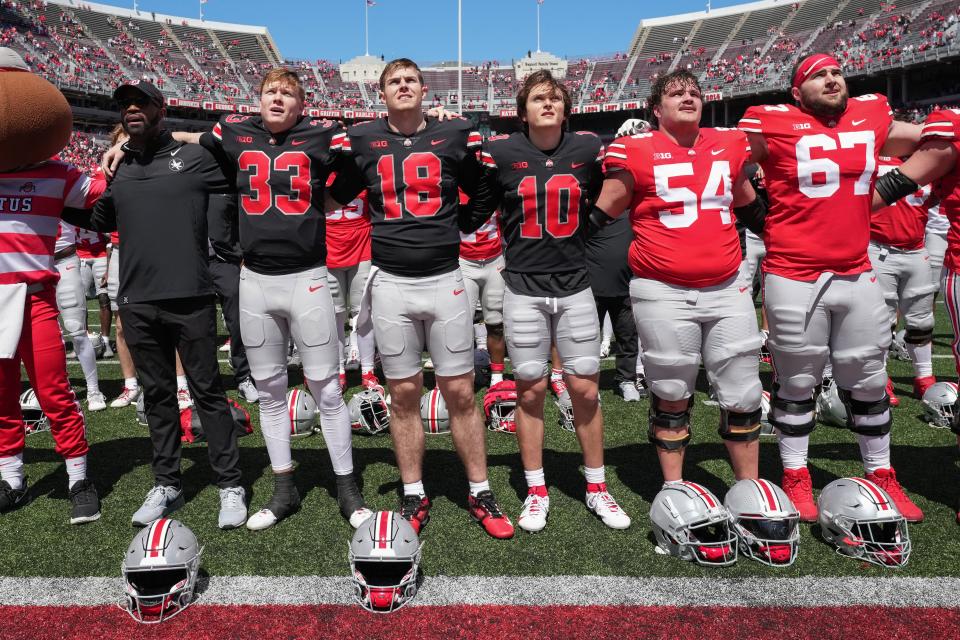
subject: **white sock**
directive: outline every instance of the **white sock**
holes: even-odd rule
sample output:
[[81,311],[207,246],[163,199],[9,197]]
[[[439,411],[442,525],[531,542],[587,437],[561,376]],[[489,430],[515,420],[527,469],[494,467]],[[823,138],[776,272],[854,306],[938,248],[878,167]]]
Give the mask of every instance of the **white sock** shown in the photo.
[[136,391],[139,387],[138,380],[135,376],[130,378],[124,378],[124,386],[132,391]]
[[777,432],[780,455],[784,469],[799,469],[807,467],[807,463],[809,444],[809,435],[799,436],[787,436],[778,430]]
[[587,484],[601,484],[605,483],[605,468],[602,466],[598,468],[592,468],[584,466],[583,471]]
[[488,491],[490,487],[488,479],[480,482],[475,482],[469,481],[469,492],[472,497],[476,498],[479,493],[483,491]]
[[25,477],[23,461],[23,454],[20,453],[13,456],[5,457],[0,457],[0,480],[6,481],[14,490],[18,490],[22,488]]
[[285,371],[278,375],[255,382],[258,393],[261,429],[273,472],[278,473],[289,472],[293,467],[290,447],[291,429],[291,419],[289,415],[286,401],[287,383],[287,376]]
[[915,374],[917,378],[930,376],[933,375],[932,358],[932,341],[922,345],[917,345],[909,343],[906,344],[907,350],[912,360]]
[[543,467],[533,470],[524,470],[524,475],[528,488],[538,486],[545,486],[545,475]]
[[375,362],[376,346],[374,331],[372,329],[372,323],[368,323],[371,325],[366,332],[354,331],[351,337],[356,335],[356,343],[360,358],[361,369],[365,371],[373,371]]
[[71,337],[76,355],[84,375],[87,387],[87,395],[99,392],[96,358],[93,346],[85,330]]
[[319,408],[321,430],[335,474],[340,475],[350,474],[354,471],[352,452],[352,432],[349,413],[343,399],[338,376],[331,376],[327,379],[318,381],[307,379],[305,381]]
[[65,460],[68,477],[68,489],[73,487],[78,482],[86,478],[86,474],[87,460],[85,455]]
[[890,438],[889,434],[873,436],[857,434],[858,442],[865,471],[868,474],[874,473],[879,469],[891,468],[890,453]]
[[504,373],[491,373],[491,385],[498,384],[504,380]]
[[413,483],[403,483],[403,492],[404,496],[416,495],[421,497],[425,497],[425,490],[422,481],[418,481]]
[[487,338],[488,334],[487,329],[484,323],[474,324],[475,344],[477,349],[483,350],[487,350]]
[[188,390],[188,384],[187,379],[185,375],[177,375],[177,387],[178,391],[184,390]]

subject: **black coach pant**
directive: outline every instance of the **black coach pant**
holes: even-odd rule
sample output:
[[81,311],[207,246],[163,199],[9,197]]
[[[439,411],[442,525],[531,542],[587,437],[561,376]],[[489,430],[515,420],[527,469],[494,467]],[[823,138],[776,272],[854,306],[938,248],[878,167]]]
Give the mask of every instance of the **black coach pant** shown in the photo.
[[604,315],[609,312],[619,353],[615,355],[617,373],[616,377],[619,382],[625,380],[632,381],[636,379],[636,365],[638,354],[638,336],[629,295],[624,296],[608,297],[595,296],[595,300],[601,327]]
[[203,297],[119,305],[127,344],[143,386],[146,416],[153,445],[153,470],[157,484],[180,487],[181,432],[177,399],[175,352],[179,352],[194,403],[208,443],[208,456],[219,488],[240,486],[239,454],[236,429],[224,394],[217,358],[216,331],[216,309],[214,297]]
[[250,377],[250,370],[242,340],[240,326],[239,301],[239,286],[240,266],[211,257],[209,263],[209,271],[223,312],[224,320],[230,335],[231,343],[231,362],[234,373],[234,378],[238,382]]

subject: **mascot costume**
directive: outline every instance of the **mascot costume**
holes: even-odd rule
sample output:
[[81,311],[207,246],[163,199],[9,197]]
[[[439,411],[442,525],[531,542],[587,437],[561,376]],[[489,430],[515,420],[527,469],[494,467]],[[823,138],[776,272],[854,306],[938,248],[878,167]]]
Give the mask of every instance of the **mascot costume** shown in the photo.
[[67,145],[72,129],[72,111],[58,88],[31,72],[19,55],[10,49],[0,47],[0,512],[11,510],[27,502],[29,494],[23,463],[25,432],[19,401],[21,362],[25,368],[41,408],[49,422],[57,453],[66,459],[69,495],[72,504],[71,523],[77,524],[99,519],[99,499],[91,482],[86,477],[87,444],[84,419],[68,380],[64,345],[57,320],[55,289],[59,276],[54,264],[54,247],[63,207],[90,208],[104,188],[103,182],[95,182],[73,166],[52,158]]

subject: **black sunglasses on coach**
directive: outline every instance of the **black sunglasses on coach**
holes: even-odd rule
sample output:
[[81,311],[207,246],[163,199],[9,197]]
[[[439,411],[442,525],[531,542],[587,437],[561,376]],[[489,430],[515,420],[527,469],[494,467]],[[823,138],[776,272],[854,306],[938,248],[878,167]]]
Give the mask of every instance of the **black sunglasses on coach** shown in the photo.
[[140,108],[144,108],[154,102],[152,99],[143,95],[134,95],[132,96],[128,96],[117,98],[116,102],[121,110],[125,109],[132,105],[135,105]]

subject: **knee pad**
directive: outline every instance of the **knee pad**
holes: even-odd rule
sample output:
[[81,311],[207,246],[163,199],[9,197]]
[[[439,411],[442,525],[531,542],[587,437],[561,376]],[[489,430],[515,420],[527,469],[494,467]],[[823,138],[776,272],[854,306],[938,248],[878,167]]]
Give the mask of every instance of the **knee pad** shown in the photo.
[[504,326],[501,322],[496,324],[486,324],[486,328],[489,335],[493,335],[501,339],[504,335]]
[[574,360],[572,367],[573,369],[573,374],[580,376],[591,376],[597,374],[599,370],[599,357],[581,357]]
[[77,319],[69,318],[65,315],[61,315],[65,333],[69,336],[75,338],[86,333],[86,328],[83,322]]
[[[851,431],[860,435],[875,436],[889,434],[892,424],[892,414],[889,410],[890,406],[889,396],[885,393],[881,399],[872,401],[860,400],[853,398],[850,391],[842,388],[838,388],[838,393],[848,413],[848,424]],[[856,425],[856,416],[870,416],[882,414],[887,411],[887,419],[880,424]]]
[[720,422],[718,433],[723,440],[737,442],[749,442],[759,439],[760,431],[761,408],[757,408],[755,411],[743,413],[729,411],[724,409],[720,410]]
[[[816,406],[813,397],[800,401],[788,400],[778,396],[775,390],[771,397],[771,409],[768,419],[771,424],[782,433],[788,436],[804,436],[812,432],[816,424],[815,412]],[[776,410],[795,415],[803,415],[807,414],[811,416],[808,422],[800,424],[787,424],[776,418]]]
[[[694,400],[692,396],[688,399],[687,408],[680,412],[668,412],[661,409],[659,405],[662,401],[655,394],[651,394],[648,427],[648,440],[659,448],[670,451],[675,451],[684,449],[691,439],[690,426],[691,413]],[[671,429],[680,431],[683,435],[674,439],[663,439],[657,436],[657,429]]]
[[529,362],[517,363],[513,365],[515,377],[520,380],[531,381],[537,380],[546,376],[548,372],[548,364],[537,361],[527,361]]
[[99,307],[103,309],[109,308],[110,304],[110,299],[108,293],[102,293],[97,295],[98,299]]
[[933,327],[926,329],[907,329],[904,336],[904,342],[908,344],[919,345],[925,344],[932,341],[933,337]]

